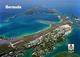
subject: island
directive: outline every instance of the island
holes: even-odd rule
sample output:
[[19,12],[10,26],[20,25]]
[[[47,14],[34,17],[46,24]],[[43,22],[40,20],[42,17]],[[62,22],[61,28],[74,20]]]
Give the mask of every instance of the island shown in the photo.
[[[18,39],[14,40],[16,39],[13,40],[9,39],[10,40],[5,40],[6,41],[2,44],[0,44],[0,56],[5,57],[11,57],[9,56],[16,57],[17,56],[18,57],[21,53],[22,55],[25,49],[34,48],[32,55],[32,57],[42,57],[43,56],[52,50],[55,49],[55,45],[58,43],[62,42],[65,38],[65,36],[67,36],[70,32],[71,34],[72,28],[71,27],[71,23],[68,19],[67,21],[67,17],[63,16],[61,16],[61,21],[56,24],[55,24],[51,22],[51,24],[49,21],[50,27],[44,30],[34,34],[27,36],[23,36],[22,38]],[[5,39],[1,39],[0,41],[5,41],[3,40]],[[43,23],[44,22],[40,21],[41,22]]]

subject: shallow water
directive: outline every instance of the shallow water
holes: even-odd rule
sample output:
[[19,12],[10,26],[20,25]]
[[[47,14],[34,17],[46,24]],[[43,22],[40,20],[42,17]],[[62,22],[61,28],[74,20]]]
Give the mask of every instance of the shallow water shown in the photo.
[[[51,15],[40,15],[30,16],[24,17],[26,16],[20,16],[16,18],[9,21],[9,23],[4,23],[6,19],[10,17],[11,16],[13,16],[19,13],[24,13],[22,12],[26,11],[27,8],[34,7],[38,6],[47,8],[53,8],[57,9],[57,12],[58,10],[60,14],[63,15],[71,17],[71,21],[72,19],[73,21],[72,16],[74,16],[74,15],[79,17],[80,15],[80,7],[79,7],[80,5],[79,0],[73,0],[75,1],[71,0],[49,0],[51,1],[47,0],[49,1],[43,0],[39,0],[35,1],[25,0],[19,1],[15,0],[17,1],[11,0],[13,1],[2,0],[2,2],[5,2],[3,3],[2,4],[0,0],[0,5],[1,3],[0,8],[1,6],[0,10],[0,26],[1,24],[0,29],[0,34],[2,35],[6,35],[7,37],[11,37],[18,36],[24,34],[31,34],[32,32],[36,32],[40,30],[46,28],[44,27],[48,27],[49,26],[44,24],[38,23],[36,21],[37,19],[41,19],[39,20],[44,19],[45,21],[45,19],[53,21],[56,21],[57,19],[55,16]],[[78,53],[76,54],[80,53],[80,36],[79,38],[80,34],[80,29],[79,29],[80,27],[77,27],[76,25],[73,27],[71,28],[74,28],[71,34],[69,34],[71,35],[67,37],[68,43],[66,43],[66,45],[58,46],[60,47],[55,50],[56,51],[51,51],[53,52],[45,56],[47,57],[51,57],[60,52],[67,51],[67,44],[70,43],[76,44],[75,45],[75,53]],[[23,5],[23,9],[17,10],[8,10],[4,9],[3,5],[4,6],[6,4],[14,4],[16,3],[21,3],[19,4]],[[24,57],[29,57],[32,55],[28,56],[30,55],[26,55],[26,54],[31,52],[32,51],[28,51],[28,53],[27,51]],[[3,26],[2,24],[1,26],[2,23],[7,24]]]

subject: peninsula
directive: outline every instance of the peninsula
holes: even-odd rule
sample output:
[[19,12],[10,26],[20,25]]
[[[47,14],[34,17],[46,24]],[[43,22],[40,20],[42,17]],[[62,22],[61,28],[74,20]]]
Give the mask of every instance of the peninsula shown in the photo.
[[61,16],[61,19],[62,21],[56,24],[51,23],[50,25],[51,25],[48,29],[38,32],[38,33],[27,36],[23,36],[22,38],[15,40],[6,40],[5,43],[0,45],[0,56],[7,57],[11,56],[15,57],[21,55],[19,54],[23,54],[24,50],[30,48],[34,48],[34,50],[32,54],[32,57],[39,57],[44,55],[51,51],[54,47],[55,48],[54,46],[55,44],[60,42],[60,41],[64,40],[64,37],[68,35],[70,33],[71,33],[72,28],[71,27],[71,22],[67,20],[65,16]]

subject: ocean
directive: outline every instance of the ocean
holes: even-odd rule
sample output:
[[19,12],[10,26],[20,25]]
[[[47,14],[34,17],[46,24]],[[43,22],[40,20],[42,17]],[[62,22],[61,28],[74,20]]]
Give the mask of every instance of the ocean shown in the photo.
[[[24,35],[28,35],[39,31],[40,30],[47,28],[49,25],[45,24],[42,24],[35,21],[38,20],[49,20],[54,22],[59,21],[57,17],[52,15],[46,15],[48,14],[42,15],[43,14],[28,16],[21,15],[20,17],[19,14],[17,18],[13,18],[8,20],[8,18],[16,15],[19,13],[23,13],[24,12],[29,8],[36,7],[51,8],[56,9],[60,14],[65,16],[69,16],[71,21],[73,21],[73,16],[75,16],[79,17],[80,15],[80,3],[79,3],[80,1],[78,0],[74,1],[76,0],[72,1],[74,0],[47,0],[49,1],[43,0],[39,0],[35,1],[31,0],[26,0],[18,1],[20,0],[13,1],[15,0],[10,1],[10,0],[9,1],[5,0],[1,0],[3,1],[0,1],[0,5],[1,3],[0,7],[0,35],[6,36],[8,38],[17,38],[19,36]],[[72,30],[71,34],[66,37],[66,40],[63,45],[60,46],[55,49],[57,50],[54,50],[50,53],[44,56],[47,57],[54,57],[56,53],[57,54],[61,52],[67,51],[67,45],[71,43],[74,44],[75,44],[75,49],[74,53],[79,54],[80,54],[80,26],[78,26],[79,24],[77,26],[76,22],[72,27],[73,30]],[[23,9],[17,10],[10,9],[10,10],[4,8],[4,5],[6,4],[10,4],[12,5],[17,4],[21,4],[23,7]],[[20,57],[31,57],[32,49],[28,49],[30,50],[26,50],[25,55]],[[1,2],[5,2],[3,3],[2,4]]]

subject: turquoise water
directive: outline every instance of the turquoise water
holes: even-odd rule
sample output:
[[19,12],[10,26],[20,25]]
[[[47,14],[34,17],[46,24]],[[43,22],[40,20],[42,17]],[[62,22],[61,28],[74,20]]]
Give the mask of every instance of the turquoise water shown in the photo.
[[[10,38],[12,37],[15,38],[18,36],[22,35],[26,35],[36,32],[45,28],[49,26],[45,24],[42,24],[35,21],[38,20],[45,20],[58,21],[58,19],[55,15],[53,16],[54,15],[45,14],[41,14],[42,12],[38,15],[39,14],[34,15],[30,16],[32,15],[24,16],[25,15],[20,15],[16,18],[13,18],[8,20],[9,17],[16,15],[19,13],[21,13],[25,12],[28,8],[37,7],[43,7],[40,9],[47,8],[51,8],[55,9],[62,15],[63,15],[71,17],[71,21],[73,21],[72,16],[76,16],[80,17],[80,0],[46,0],[48,1],[44,0],[35,0],[37,1],[33,0],[24,0],[20,1],[16,0],[17,1],[12,0],[6,1],[8,0],[1,0],[0,3],[0,35],[3,35]],[[75,53],[78,54],[80,53],[80,26],[73,25],[72,29],[73,27],[73,29],[72,33],[67,37],[66,37],[68,41],[67,41],[63,43],[67,43],[60,46],[54,51],[53,51],[49,54],[45,56],[47,57],[52,57],[56,54],[60,52],[67,51],[67,45],[68,43],[72,43],[75,44]],[[4,8],[4,4],[5,5],[8,4],[10,5],[11,3],[11,5],[18,4],[22,5],[23,9],[15,10],[9,9],[9,10]],[[29,51],[25,52],[25,56],[23,57],[30,57],[31,55],[32,50],[27,50]]]
[[[8,25],[2,25],[2,27],[0,29],[1,33],[0,31],[0,35],[4,35],[5,37],[12,38],[16,38],[21,35],[29,35],[35,32],[39,32],[37,31],[42,30],[45,28],[49,27],[49,24],[45,24],[37,22],[39,20],[47,20],[58,21],[58,20],[57,16],[50,15],[44,14],[46,15],[27,15],[29,16],[25,15],[20,15],[15,18],[9,19],[8,20],[8,21],[3,24],[7,24],[8,22]],[[50,18],[50,19],[49,20],[49,18]]]

